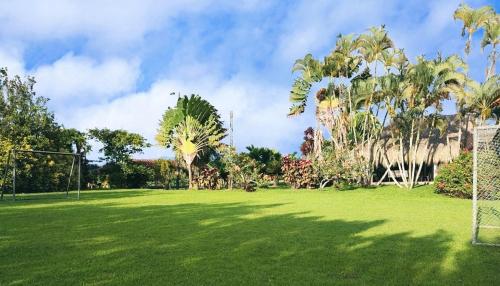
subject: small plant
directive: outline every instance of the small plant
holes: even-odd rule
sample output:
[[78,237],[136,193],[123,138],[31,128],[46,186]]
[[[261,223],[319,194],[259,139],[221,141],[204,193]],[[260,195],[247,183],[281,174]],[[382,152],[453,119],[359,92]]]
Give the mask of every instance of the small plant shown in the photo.
[[454,197],[465,198],[472,198],[472,173],[473,169],[472,162],[472,154],[468,151],[463,151],[456,159],[440,168],[438,175],[435,179],[436,192]]

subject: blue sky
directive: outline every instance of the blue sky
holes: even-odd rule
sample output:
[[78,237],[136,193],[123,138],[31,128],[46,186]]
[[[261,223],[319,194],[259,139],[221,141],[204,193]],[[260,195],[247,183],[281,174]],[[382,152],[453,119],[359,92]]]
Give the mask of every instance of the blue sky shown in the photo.
[[[332,49],[338,34],[361,33],[370,27],[385,24],[397,47],[404,48],[411,60],[420,53],[432,58],[439,51],[446,55],[463,54],[464,41],[460,35],[461,23],[453,21],[452,14],[461,1],[264,1],[259,0],[237,1],[184,0],[156,1],[151,0],[131,1],[67,1],[61,0],[33,1],[13,1],[3,0],[0,6],[0,66],[7,66],[11,74],[34,75],[37,81],[36,89],[39,94],[50,98],[50,107],[65,126],[81,129],[96,127],[121,128],[143,134],[152,144],[159,120],[166,107],[174,105],[176,98],[169,94],[176,91],[185,94],[196,93],[209,100],[218,108],[226,122],[232,109],[235,113],[235,143],[240,150],[251,144],[270,147],[286,152],[296,151],[302,139],[302,131],[314,123],[311,111],[298,118],[287,118],[289,89],[294,77],[290,71],[293,61],[309,53],[321,58]],[[487,53],[481,54],[479,47],[480,35],[476,35],[473,52],[468,58],[471,76],[479,80],[483,78]],[[170,156],[170,152],[153,146],[140,156],[150,158]],[[473,7],[489,4],[500,10],[500,4],[490,1],[466,1]],[[453,113],[453,104],[448,104],[446,112]]]

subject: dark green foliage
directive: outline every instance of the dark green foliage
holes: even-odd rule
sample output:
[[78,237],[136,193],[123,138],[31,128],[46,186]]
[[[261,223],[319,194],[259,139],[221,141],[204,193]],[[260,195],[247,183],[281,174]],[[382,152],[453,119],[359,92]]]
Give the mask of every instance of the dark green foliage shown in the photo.
[[437,193],[445,194],[450,196],[462,198],[472,198],[472,173],[473,169],[472,158],[472,152],[464,151],[455,159],[450,163],[445,165],[439,169],[438,175],[435,179],[435,189]]
[[154,180],[154,169],[140,164],[135,163],[132,163],[124,165],[123,170],[125,177],[125,183],[127,188],[137,188],[146,187],[147,183]]
[[263,147],[256,147],[253,145],[246,147],[248,151],[248,156],[256,161],[261,164],[262,167],[260,168],[259,173],[264,176],[269,178],[273,178],[276,180],[281,173],[281,169],[282,157],[280,153],[272,149]]
[[101,159],[106,161],[106,163],[99,172],[99,180],[105,183],[103,185],[112,188],[125,188],[130,187],[137,188],[147,186],[147,181],[153,181],[155,173],[153,168],[134,163],[131,159],[131,155],[142,152],[143,148],[151,146],[147,143],[145,138],[138,134],[128,132],[124,130],[111,130],[106,128],[100,129],[89,129],[89,136],[101,142],[103,146],[99,151],[104,155]]

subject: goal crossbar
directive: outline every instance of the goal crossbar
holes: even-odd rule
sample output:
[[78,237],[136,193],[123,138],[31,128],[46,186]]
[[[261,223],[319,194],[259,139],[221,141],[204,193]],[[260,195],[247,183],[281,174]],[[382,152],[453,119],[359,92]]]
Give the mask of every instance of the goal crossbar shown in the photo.
[[67,198],[69,194],[69,189],[76,159],[77,161],[77,199],[81,198],[80,197],[81,182],[81,153],[60,152],[56,151],[36,150],[11,149],[8,153],[4,168],[2,184],[0,192],[0,200],[3,200],[6,184],[8,171],[10,166],[12,168],[12,190],[13,200],[16,201],[16,171],[17,167],[16,158],[16,154],[21,153],[42,154],[65,155],[69,156],[73,156],[73,159],[69,176],[68,181],[66,192]]

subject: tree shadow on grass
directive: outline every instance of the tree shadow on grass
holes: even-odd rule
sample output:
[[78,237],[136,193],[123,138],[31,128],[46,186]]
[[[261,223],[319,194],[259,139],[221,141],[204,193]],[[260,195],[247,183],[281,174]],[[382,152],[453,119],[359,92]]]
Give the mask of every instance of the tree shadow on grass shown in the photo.
[[[24,193],[16,195],[16,200],[14,201],[11,193],[5,194],[4,199],[0,201],[0,204],[9,204],[12,206],[25,202],[30,204],[34,202],[42,205],[44,204],[51,205],[55,202],[60,202],[64,201],[73,202],[78,201],[77,195],[77,191],[70,191],[67,197],[65,192],[32,193]],[[142,196],[147,192],[153,191],[154,192],[158,192],[158,194],[165,195],[165,192],[160,192],[159,190],[145,189],[120,189],[118,190],[101,190],[81,191],[80,196],[80,201],[99,201],[106,199],[128,198]]]
[[[9,209],[0,209],[0,284],[12,284],[72,285],[76,284],[175,285],[260,285],[269,284],[292,285],[314,285],[337,284],[355,285],[460,284],[493,284],[499,280],[497,256],[490,256],[489,262],[487,250],[470,247],[460,255],[453,270],[443,268],[452,238],[448,233],[441,231],[425,236],[414,236],[410,233],[382,234],[367,234],[370,230],[385,224],[385,220],[361,221],[327,220],[304,212],[265,215],[261,212],[282,206],[278,204],[261,205],[227,204],[189,204],[146,206],[125,206],[117,204],[74,206],[57,206],[30,210],[29,218]],[[485,264],[492,263],[491,269],[483,269]],[[476,280],[476,275],[482,275],[481,280]],[[473,273],[472,268],[480,272]]]

